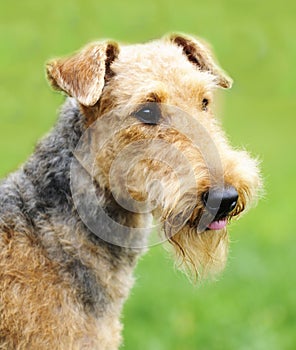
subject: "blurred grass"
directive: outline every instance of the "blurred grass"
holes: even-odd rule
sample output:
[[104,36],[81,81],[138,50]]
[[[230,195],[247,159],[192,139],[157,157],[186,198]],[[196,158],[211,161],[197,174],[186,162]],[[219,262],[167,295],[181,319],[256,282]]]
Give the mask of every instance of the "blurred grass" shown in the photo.
[[266,197],[260,202],[259,206],[231,228],[232,243],[228,267],[217,282],[205,283],[198,287],[191,286],[182,275],[176,272],[162,247],[153,248],[140,262],[136,274],[138,280],[124,309],[125,337],[125,349],[158,350],[279,350],[296,348],[296,285],[295,268],[296,264],[295,225],[295,165],[296,51],[295,1],[214,0],[202,1],[185,0],[117,1],[80,0],[22,1],[11,0],[0,3],[0,111],[0,175],[3,176],[21,164],[31,152],[37,139],[51,128],[63,98],[50,91],[45,80],[43,66],[48,58],[72,52],[91,40],[106,37],[128,42],[143,41],[160,36],[169,31],[183,31],[203,37],[212,44],[222,65],[234,77],[235,85],[231,91],[223,93],[223,123],[234,145],[243,146],[262,159],[262,167],[266,185]]

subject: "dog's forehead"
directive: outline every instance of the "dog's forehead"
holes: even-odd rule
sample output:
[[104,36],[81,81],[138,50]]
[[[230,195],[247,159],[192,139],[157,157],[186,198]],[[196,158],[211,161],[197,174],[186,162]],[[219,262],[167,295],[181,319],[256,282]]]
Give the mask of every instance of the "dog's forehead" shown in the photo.
[[132,82],[132,86],[153,85],[153,82],[161,82],[169,86],[177,85],[181,86],[184,85],[191,86],[193,90],[205,87],[207,90],[215,87],[213,75],[199,70],[198,67],[191,63],[183,53],[182,48],[170,42],[159,40],[143,44],[130,45],[121,47],[119,56],[112,65],[112,69],[119,80],[124,84],[128,85],[128,81]]
[[180,61],[185,65],[187,61],[182,53],[182,48],[170,42],[162,40],[158,40],[142,44],[127,45],[121,47],[119,57],[119,61],[126,63],[135,63],[139,62],[144,63],[148,65],[166,63],[165,61],[173,59]]
[[114,65],[115,69],[119,73],[127,69],[142,74],[146,73],[150,75],[156,74],[158,75],[162,72],[181,70],[185,69],[193,72],[195,69],[182,52],[182,49],[176,45],[168,42],[159,40],[143,44],[130,45],[121,47],[120,53]]

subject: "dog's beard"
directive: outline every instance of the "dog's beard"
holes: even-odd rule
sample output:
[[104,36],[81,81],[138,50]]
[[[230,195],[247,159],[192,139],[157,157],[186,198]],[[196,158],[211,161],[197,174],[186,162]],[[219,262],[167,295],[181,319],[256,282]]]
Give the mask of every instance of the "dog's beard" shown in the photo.
[[[235,209],[227,217],[221,218],[217,218],[208,212],[201,201],[193,202],[190,197],[189,192],[185,196],[181,197],[176,207],[167,213],[163,225],[164,234],[173,247],[173,252],[178,268],[187,274],[191,280],[196,281],[206,277],[214,277],[224,269],[227,261],[229,241],[229,237],[227,231],[227,226],[231,219],[238,216],[244,211],[248,201],[246,195],[242,193]],[[224,224],[220,225],[223,220]],[[199,196],[194,197],[199,199]],[[211,228],[216,227],[216,229]]]
[[181,216],[180,213],[167,219],[163,224],[164,233],[173,248],[173,253],[176,263],[177,268],[184,272],[192,281],[196,281],[206,277],[213,277],[218,273],[224,269],[227,260],[228,248],[228,237],[226,225],[222,230],[209,230],[208,227],[213,218],[205,213],[203,209],[196,209],[188,208],[187,213],[183,211]]
[[186,273],[190,279],[195,281],[204,277],[214,276],[224,268],[226,263],[228,250],[228,236],[226,228],[218,231],[212,231],[210,230],[202,232],[197,231],[196,227],[191,227],[188,223],[174,235],[168,239],[174,248],[174,253],[177,265],[178,268]]

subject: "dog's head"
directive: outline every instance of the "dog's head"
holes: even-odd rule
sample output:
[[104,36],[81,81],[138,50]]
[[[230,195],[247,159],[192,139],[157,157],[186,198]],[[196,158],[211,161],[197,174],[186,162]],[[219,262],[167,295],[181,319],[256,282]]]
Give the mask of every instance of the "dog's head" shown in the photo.
[[132,215],[132,220],[126,220],[131,229],[140,221],[135,218],[151,212],[162,224],[166,238],[173,244],[178,257],[197,274],[221,269],[225,264],[227,252],[227,225],[232,217],[236,217],[256,200],[261,184],[257,162],[244,151],[234,150],[229,144],[212,110],[213,92],[217,87],[230,88],[232,81],[215,62],[209,48],[199,40],[189,36],[174,34],[161,39],[144,44],[124,46],[108,41],[93,43],[69,58],[54,60],[47,65],[47,73],[52,86],[77,100],[85,118],[85,124],[92,132],[91,148],[92,162],[87,168],[101,188],[111,193],[113,199]]

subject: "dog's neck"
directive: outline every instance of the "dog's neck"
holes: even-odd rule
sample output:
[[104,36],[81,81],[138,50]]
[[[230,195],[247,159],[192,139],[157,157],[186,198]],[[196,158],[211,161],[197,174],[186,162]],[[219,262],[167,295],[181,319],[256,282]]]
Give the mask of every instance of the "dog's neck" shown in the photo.
[[[40,202],[34,208],[38,210],[42,209],[53,214],[57,217],[62,213],[67,212],[69,216],[80,218],[93,233],[107,242],[126,247],[135,247],[132,243],[119,241],[108,239],[108,235],[117,230],[119,225],[125,228],[135,228],[135,222],[144,229],[151,215],[141,215],[125,209],[118,204],[110,191],[94,181],[88,171],[83,167],[74,154],[79,140],[87,128],[85,124],[85,117],[81,112],[77,102],[73,98],[68,98],[61,111],[59,119],[53,130],[37,146],[35,152],[23,168],[26,179],[34,188],[34,194]],[[137,247],[142,247],[144,243],[138,242]],[[89,215],[86,219],[84,214]],[[100,230],[105,232],[94,232]],[[129,230],[124,230],[125,234]]]
[[33,154],[23,168],[25,173],[32,183],[36,190],[36,195],[41,198],[43,203],[49,207],[51,206],[55,208],[60,205],[64,205],[68,202],[70,194],[70,167],[73,156],[73,152],[83,132],[83,121],[76,103],[73,99],[67,99],[61,111],[59,119],[53,129],[37,146]]

